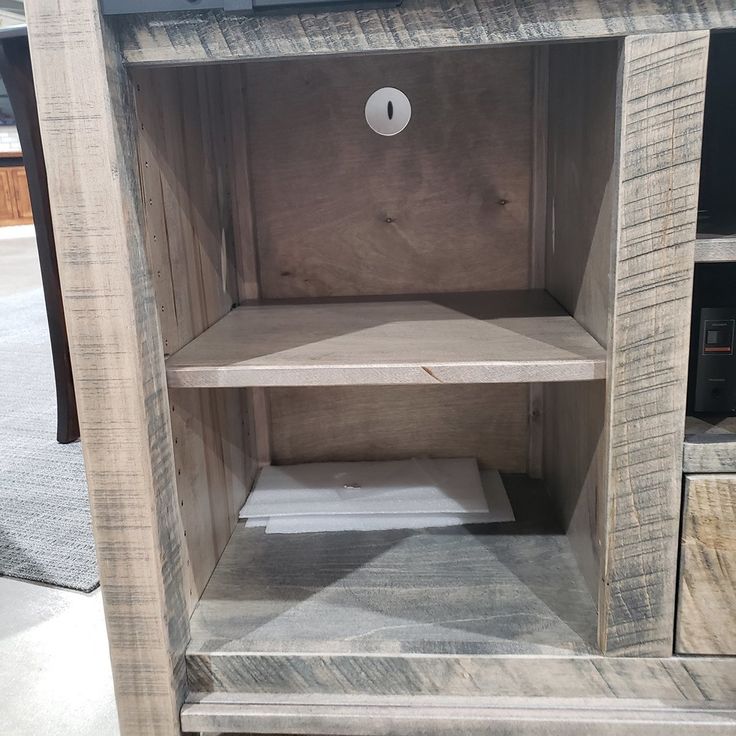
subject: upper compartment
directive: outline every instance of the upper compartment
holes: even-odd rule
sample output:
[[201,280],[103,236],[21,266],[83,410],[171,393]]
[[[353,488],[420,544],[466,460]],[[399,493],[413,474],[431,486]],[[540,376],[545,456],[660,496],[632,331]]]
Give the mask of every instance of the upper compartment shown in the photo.
[[[203,68],[134,70],[141,148],[149,244],[156,243],[153,259],[167,344],[169,385],[186,387],[587,381],[605,377],[611,250],[613,220],[610,188],[614,151],[616,42],[554,48],[526,46],[392,55],[270,61]],[[411,121],[398,136],[380,136],[367,125],[364,110],[369,95],[383,87],[399,88],[411,101]],[[575,79],[554,70],[580,65]],[[548,85],[554,86],[554,106],[547,110]]]

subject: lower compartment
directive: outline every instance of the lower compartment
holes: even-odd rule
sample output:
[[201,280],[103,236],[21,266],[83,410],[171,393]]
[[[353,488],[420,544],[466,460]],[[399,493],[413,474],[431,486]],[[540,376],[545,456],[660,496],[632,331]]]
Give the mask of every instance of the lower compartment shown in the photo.
[[597,608],[542,483],[521,475],[503,475],[516,518],[515,522],[430,529],[292,534],[271,534],[239,523],[191,619],[191,641],[187,653],[189,688],[194,693],[346,694],[463,696],[476,693],[475,658],[493,655],[578,655],[596,652]]

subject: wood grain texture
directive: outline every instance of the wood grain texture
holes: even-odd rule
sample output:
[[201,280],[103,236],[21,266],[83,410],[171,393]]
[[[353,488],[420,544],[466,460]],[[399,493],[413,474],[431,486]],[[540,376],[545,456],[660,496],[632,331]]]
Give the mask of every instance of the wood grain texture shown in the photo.
[[168,378],[171,387],[206,387],[478,383],[588,380],[601,379],[605,374],[606,353],[598,343],[542,291],[528,291],[435,296],[432,301],[384,300],[288,304],[278,303],[238,308],[166,361]]
[[117,22],[124,58],[128,64],[184,64],[253,59],[426,49],[436,47],[484,46],[506,43],[601,38],[637,33],[654,33],[728,27],[736,27],[736,11],[731,0],[641,0],[623,5],[619,0],[553,0],[549,2],[521,0],[487,0],[483,3],[461,0],[448,4],[431,3],[424,0],[405,0],[400,7],[380,9],[337,12],[306,12],[286,16],[252,17],[217,12],[152,14],[120,18]]
[[273,463],[290,464],[309,462],[382,460],[424,456],[443,457],[476,457],[481,467],[519,473],[527,470],[528,416],[528,390],[525,384],[364,387],[294,388],[268,389],[272,426]]
[[166,353],[171,354],[188,343],[225,314],[239,301],[230,207],[229,161],[232,156],[228,143],[220,69],[185,68],[179,69],[133,70],[132,79],[135,87],[141,186],[143,190],[147,250],[150,258]]
[[681,654],[703,654],[736,655],[736,474],[686,476],[680,563],[680,580],[676,642],[676,651]]
[[732,262],[736,261],[736,236],[732,237],[712,237],[698,236],[695,246],[695,262]]
[[185,693],[184,648],[189,637],[185,579],[186,554],[176,495],[174,463],[159,322],[143,242],[139,192],[131,151],[135,150],[130,92],[116,43],[102,25],[96,0],[70,0],[62,6],[54,0],[38,0],[27,8],[32,58],[64,303],[76,389],[83,446],[121,732],[126,736],[163,736],[179,734],[179,709]]
[[560,514],[569,542],[592,595],[598,600],[601,576],[600,546],[605,524],[601,507],[603,488],[603,460],[605,452],[605,431],[604,414],[606,399],[606,382],[579,382],[574,383],[546,384],[544,388],[544,479]]
[[[143,202],[145,241],[166,355],[181,348],[226,314],[240,298],[234,244],[236,235],[244,251],[250,242],[241,228],[233,232],[231,210],[231,192],[239,193],[237,167],[231,167],[233,140],[230,136],[223,104],[228,94],[219,68],[135,70],[131,76],[135,90],[139,176]],[[170,402],[179,505],[188,550],[186,591],[190,612],[198,600],[232,532],[258,467],[251,460],[248,432],[255,432],[252,413],[245,410],[247,398],[237,391],[184,393],[171,391]]]
[[[258,676],[248,663],[248,656],[255,653],[254,666],[259,668],[263,652],[271,654],[272,675],[264,674],[264,689],[270,677],[290,678],[287,657],[353,654],[356,667],[361,657],[425,654],[429,655],[552,654],[591,652],[596,640],[596,609],[541,484],[520,475],[503,477],[515,512],[516,522],[440,529],[300,534],[266,534],[264,530],[239,524],[191,619],[192,638],[188,648],[190,689],[201,692],[204,679],[229,666],[221,659],[238,658],[228,677],[243,678],[239,690],[250,690]],[[360,691],[360,684],[345,676],[345,692]],[[213,689],[232,690],[233,682],[216,682]],[[213,671],[202,671],[205,661],[212,662]],[[289,692],[294,685],[283,683]]]
[[[546,288],[604,346],[608,344],[612,303],[612,268],[616,239],[615,209],[618,190],[617,129],[617,79],[620,44],[616,41],[564,44],[550,47],[549,78],[549,183],[547,195]],[[590,385],[567,383],[544,386],[544,476],[560,510],[570,543],[591,590],[597,598],[601,579],[600,545],[604,520],[601,500],[604,484],[606,384]]]
[[[185,704],[181,712],[184,728],[209,733],[239,733],[290,734],[296,728],[302,734],[346,736],[443,736],[450,732],[470,736],[484,736],[489,733],[511,736],[584,736],[594,733],[604,736],[690,736],[694,733],[725,736],[733,732],[736,716],[732,703],[713,703],[702,700],[658,700],[646,697],[653,689],[649,681],[636,698],[618,698],[589,696],[536,698],[532,697],[402,697],[368,696],[349,700],[340,696],[274,697],[243,693],[232,698],[206,698],[199,702]],[[581,676],[586,670],[592,679],[600,679],[599,660],[588,660],[582,665],[568,659],[569,670],[578,669]],[[729,668],[722,659],[710,666],[715,673]],[[547,660],[558,675],[562,668],[559,661]],[[662,670],[660,676],[669,678],[669,672]],[[581,693],[586,685],[580,676]]]
[[603,582],[600,609],[600,642],[603,652],[663,656],[672,653],[673,643],[677,553],[681,496],[681,444],[684,425],[700,148],[708,42],[707,32],[626,37],[623,52],[621,115],[621,175],[612,336],[609,342],[609,404],[607,408],[608,456],[607,462]]
[[169,393],[179,506],[188,550],[187,571],[187,596],[190,614],[199,599],[231,535],[258,469],[258,464],[248,447],[247,427],[249,418],[244,392],[236,389],[191,391],[172,389]]
[[[532,120],[532,52],[526,47],[388,56],[258,63],[246,68],[251,172],[256,223],[262,297],[281,298],[524,289],[529,287]],[[364,105],[371,93],[387,84],[406,92],[412,104],[412,118],[406,129],[394,138],[377,135],[365,124]]]
[[549,176],[547,211],[546,274],[545,288],[604,346],[608,344],[612,289],[612,270],[616,232],[616,206],[618,190],[617,129],[617,80],[619,61],[619,43],[615,41],[555,45],[550,50]]
[[683,457],[683,473],[736,473],[736,417],[715,417],[701,418],[688,416],[686,421]]

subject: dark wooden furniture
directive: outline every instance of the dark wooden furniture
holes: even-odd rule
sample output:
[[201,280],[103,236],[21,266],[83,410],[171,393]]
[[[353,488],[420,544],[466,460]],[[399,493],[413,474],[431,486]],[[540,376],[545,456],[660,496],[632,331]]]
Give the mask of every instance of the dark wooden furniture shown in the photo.
[[[32,213],[24,212],[35,225],[36,239],[46,306],[55,377],[57,404],[57,439],[62,445],[79,439],[79,426],[71,364],[50,208],[44,153],[42,146],[27,34],[25,29],[0,30],[0,75],[4,82],[14,111],[23,153],[23,160]],[[0,178],[10,170],[9,176],[18,176],[16,169],[2,169]]]

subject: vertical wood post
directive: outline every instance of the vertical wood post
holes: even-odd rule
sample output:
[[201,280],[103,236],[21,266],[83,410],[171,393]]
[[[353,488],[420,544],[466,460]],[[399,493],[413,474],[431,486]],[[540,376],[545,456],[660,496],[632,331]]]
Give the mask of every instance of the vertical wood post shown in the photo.
[[614,307],[609,344],[609,403],[608,407],[607,526],[600,607],[600,644],[603,652],[648,656],[670,656],[673,648],[676,572],[681,499],[682,447],[684,431],[694,253],[705,82],[709,34],[705,31],[629,36],[624,41],[620,111],[620,178],[618,235],[614,281]]
[[143,243],[128,79],[116,44],[99,13],[97,0],[34,0],[26,7],[59,265],[77,393],[83,445],[121,731],[127,736],[179,734],[179,709],[185,693],[184,649],[189,638],[182,572],[187,563],[177,503],[169,413],[159,324]]

